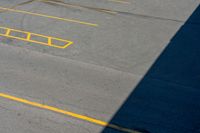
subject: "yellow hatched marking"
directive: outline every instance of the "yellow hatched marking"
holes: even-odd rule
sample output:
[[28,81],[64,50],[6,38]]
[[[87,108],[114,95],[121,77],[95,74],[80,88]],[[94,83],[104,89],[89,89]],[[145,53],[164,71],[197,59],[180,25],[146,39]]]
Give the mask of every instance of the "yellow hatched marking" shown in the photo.
[[125,128],[117,125],[111,124],[108,123],[91,117],[86,116],[79,114],[69,111],[64,110],[51,106],[47,105],[34,102],[24,99],[9,95],[4,93],[0,93],[0,97],[11,100],[17,102],[21,103],[35,107],[36,107],[47,110],[62,114],[73,117],[74,118],[89,122],[94,124],[102,126],[106,126],[114,129],[128,133],[142,133],[131,129]]
[[[25,31],[14,29],[9,28],[5,27],[0,27],[0,29],[2,29],[6,30],[6,33],[4,34],[0,33],[0,36],[2,36],[6,37],[20,40],[30,42],[39,44],[53,47],[62,49],[66,48],[72,44],[73,44],[73,42],[68,40],[60,39],[61,38],[52,37],[44,35],[33,33]],[[31,39],[31,36],[34,36],[32,35],[36,36],[41,37],[48,40],[47,42],[38,41],[38,40]],[[15,32],[15,31],[19,33],[23,33],[26,34],[26,38],[16,36],[12,35],[10,35],[10,33]],[[61,45],[57,45],[52,43],[52,39],[55,40],[61,41],[65,44]]]

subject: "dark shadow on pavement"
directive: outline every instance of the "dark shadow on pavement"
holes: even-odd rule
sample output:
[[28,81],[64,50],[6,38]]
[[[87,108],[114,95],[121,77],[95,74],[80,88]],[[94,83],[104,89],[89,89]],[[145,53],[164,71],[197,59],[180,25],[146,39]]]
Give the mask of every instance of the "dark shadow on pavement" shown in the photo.
[[[134,129],[142,129],[147,131],[150,133],[200,133],[200,5],[198,7],[183,26],[180,29],[172,39],[165,49],[152,66],[144,77],[137,86],[132,93],[117,112],[110,122],[112,124],[116,124],[127,128]],[[119,131],[111,129],[107,127],[101,133],[118,133]]]

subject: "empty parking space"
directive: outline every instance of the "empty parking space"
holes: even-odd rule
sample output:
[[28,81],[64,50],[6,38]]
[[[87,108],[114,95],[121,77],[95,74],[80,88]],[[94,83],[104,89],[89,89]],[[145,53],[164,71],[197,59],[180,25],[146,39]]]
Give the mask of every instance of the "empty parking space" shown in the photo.
[[91,23],[78,20],[73,19],[63,18],[55,16],[53,16],[45,14],[36,13],[23,10],[14,9],[10,8],[0,7],[0,11],[1,10],[4,12],[8,12],[19,13],[23,14],[36,16],[43,17],[47,18],[52,19],[63,21],[76,23],[90,26],[94,26],[95,27],[99,25],[97,24]]

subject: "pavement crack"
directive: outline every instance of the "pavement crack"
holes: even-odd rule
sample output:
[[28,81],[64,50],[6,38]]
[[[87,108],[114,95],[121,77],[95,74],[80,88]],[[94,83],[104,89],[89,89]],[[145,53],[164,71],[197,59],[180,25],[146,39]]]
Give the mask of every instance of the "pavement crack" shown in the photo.
[[110,14],[116,14],[117,12],[113,10],[102,8],[100,8],[88,6],[78,4],[68,3],[61,0],[36,0],[47,4],[56,5],[57,6],[70,7],[77,8],[78,9],[83,8],[96,11],[101,12],[107,13]]
[[126,15],[133,16],[143,18],[149,18],[159,20],[172,21],[182,23],[186,22],[185,21],[176,19],[167,18],[155,16],[146,15],[142,14],[133,13],[120,11],[116,11],[119,13],[117,14]]
[[[24,2],[20,3],[19,3],[8,8],[13,9],[14,9],[19,6],[21,6],[35,2],[37,0],[31,0],[27,1]],[[1,10],[0,8],[0,13],[8,12],[8,10]]]
[[38,1],[48,4],[60,6],[69,7],[77,8],[78,9],[83,8],[96,11],[101,12],[102,12],[115,15],[126,15],[139,17],[146,18],[150,18],[160,20],[164,20],[177,22],[181,23],[185,22],[182,20],[174,19],[166,18],[162,17],[154,16],[147,15],[134,13],[121,11],[116,10],[112,10],[104,8],[100,8],[88,6],[77,4],[69,3],[65,2],[62,0],[36,0],[34,1]]
[[[21,3],[19,3],[11,7],[10,8],[10,9],[14,9],[18,7],[19,6],[21,6],[33,3],[34,2],[40,2],[51,5],[57,6],[61,6],[69,8],[70,7],[78,9],[87,9],[99,12],[101,12],[113,15],[125,15],[139,17],[149,19],[154,19],[168,21],[172,21],[182,23],[186,22],[183,20],[174,19],[161,17],[157,16],[154,16],[142,14],[135,13],[122,11],[114,10],[103,8],[94,7],[78,4],[71,3],[67,2],[65,2],[62,0],[29,0]],[[7,10],[0,10],[0,13],[7,12],[9,11]]]

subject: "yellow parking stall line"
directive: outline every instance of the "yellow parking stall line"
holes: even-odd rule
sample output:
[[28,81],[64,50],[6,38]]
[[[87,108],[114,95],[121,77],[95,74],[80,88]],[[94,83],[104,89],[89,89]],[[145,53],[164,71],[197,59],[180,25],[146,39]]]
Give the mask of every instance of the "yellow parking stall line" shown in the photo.
[[8,28],[5,35],[9,36],[8,35],[10,34],[11,30],[9,29]]
[[27,38],[25,39],[30,40],[31,36],[31,33],[28,33],[27,36]]
[[77,23],[84,25],[96,27],[99,25],[97,24],[96,24],[88,22],[78,20],[72,19],[63,18],[55,16],[53,16],[45,14],[36,13],[23,10],[20,10],[8,8],[2,7],[0,5],[0,10],[8,11],[13,12],[26,14],[36,16],[44,17],[48,18],[53,19],[64,21],[70,22]]
[[[72,44],[74,43],[71,41],[58,38],[44,35],[39,34],[35,33],[33,33],[25,31],[14,29],[9,28],[5,27],[0,27],[0,29],[2,29],[6,30],[6,33],[4,34],[0,33],[0,36],[2,36],[10,38],[17,39],[23,41],[30,42],[34,43],[48,46],[62,49],[66,48]],[[26,34],[26,38],[20,37],[13,35],[9,35],[13,32],[21,33],[25,33]],[[38,37],[42,37],[43,39],[47,39],[47,42],[43,42],[41,41],[35,40],[32,38],[31,37],[33,36]],[[52,43],[52,39],[60,41],[64,42],[63,43],[63,45],[59,45],[55,44]]]
[[45,38],[49,38],[49,36],[44,35],[35,33],[31,33],[31,35],[33,35]]
[[69,111],[60,109],[55,107],[39,103],[31,101],[21,98],[9,95],[4,93],[0,93],[0,97],[11,100],[16,102],[25,104],[31,106],[47,110],[52,111],[57,113],[66,115],[71,117],[74,118],[85,121],[98,125],[105,127],[113,128],[114,129],[128,133],[142,133],[131,129],[125,128],[117,125],[111,124],[108,123],[94,118],[79,114]]
[[48,45],[50,46],[52,44],[51,37],[48,37]]
[[66,41],[60,38],[55,38],[53,37],[51,38],[59,41]]
[[63,46],[55,45],[51,44],[50,46],[57,48],[64,49],[71,45],[72,43],[73,45],[73,42],[69,42]]
[[14,31],[22,33],[28,34],[29,32],[16,29],[13,29],[5,27],[0,27],[0,28],[4,29],[3,28],[5,29]]

